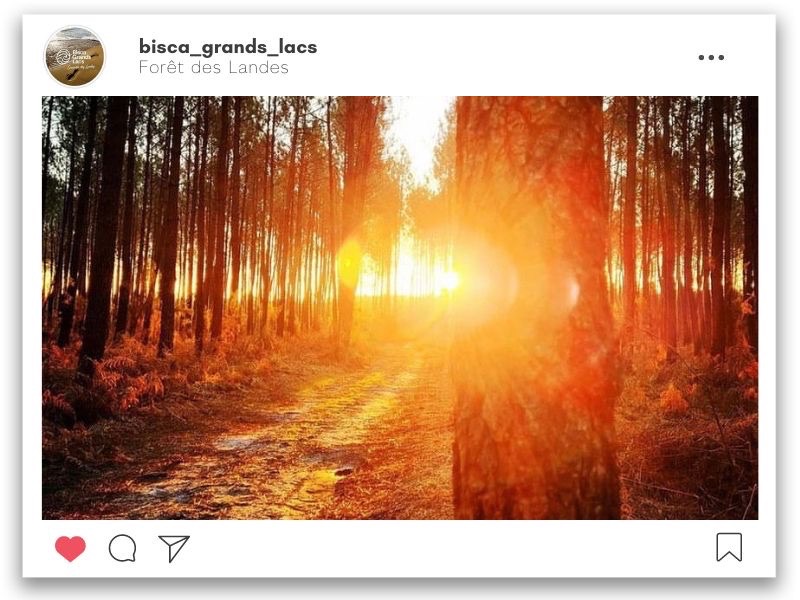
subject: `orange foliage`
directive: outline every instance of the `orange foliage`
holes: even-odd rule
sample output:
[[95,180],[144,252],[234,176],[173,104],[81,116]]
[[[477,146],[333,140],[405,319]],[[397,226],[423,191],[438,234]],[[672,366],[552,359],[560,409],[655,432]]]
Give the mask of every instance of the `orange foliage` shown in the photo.
[[754,381],[758,380],[758,360],[753,360],[746,364],[744,368],[739,371],[738,376],[739,380],[745,380],[749,379]]
[[660,397],[660,408],[667,413],[673,415],[686,413],[689,409],[689,405],[681,392],[677,389],[673,383],[670,383],[668,387],[662,393]]

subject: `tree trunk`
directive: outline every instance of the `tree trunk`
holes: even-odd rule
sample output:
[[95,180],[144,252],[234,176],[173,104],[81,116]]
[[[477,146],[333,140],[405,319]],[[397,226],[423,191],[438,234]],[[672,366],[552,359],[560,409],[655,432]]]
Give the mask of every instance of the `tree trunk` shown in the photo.
[[664,340],[667,346],[668,357],[672,360],[676,357],[677,345],[677,314],[675,268],[676,245],[675,226],[675,218],[676,208],[673,179],[670,114],[671,104],[671,98],[666,97],[662,99],[662,163],[664,194],[663,245],[661,287],[664,302],[663,322]]
[[66,296],[61,299],[61,313],[59,339],[59,345],[63,347],[68,344],[73,324],[78,294],[82,292],[78,284],[82,250],[86,243],[88,224],[89,200],[93,157],[97,124],[97,117],[98,97],[91,97],[89,101],[89,109],[80,182],[74,224],[74,233],[70,250],[69,269],[69,278],[67,283]]
[[166,120],[167,130],[164,136],[164,147],[162,153],[162,167],[160,177],[157,178],[158,188],[154,195],[158,202],[154,202],[152,218],[152,264],[147,295],[145,303],[143,323],[143,344],[149,344],[151,329],[151,322],[155,301],[155,283],[159,279],[164,247],[164,238],[162,234],[165,209],[168,202],[167,196],[169,185],[169,161],[172,137],[169,131],[174,109],[174,99],[170,98],[168,104]]
[[336,187],[333,152],[332,129],[332,97],[328,96],[326,104],[326,134],[328,181],[328,194],[329,210],[327,215],[329,220],[327,224],[328,232],[329,270],[328,276],[331,287],[331,317],[334,332],[338,329],[338,308],[337,287],[333,285],[335,278],[335,260],[339,242],[337,234]]
[[50,96],[47,103],[47,113],[46,128],[42,145],[42,211],[43,219],[46,212],[46,207],[45,207],[48,190],[49,171],[51,151],[52,147],[51,140],[51,135],[52,117],[54,100],[54,96]]
[[215,218],[216,222],[214,268],[212,286],[212,313],[210,335],[212,340],[218,340],[222,332],[223,314],[225,290],[225,231],[227,184],[227,158],[229,146],[229,97],[223,95],[221,105],[219,147],[219,153],[217,159],[215,182],[216,201],[215,206]]
[[90,377],[94,374],[96,361],[102,359],[108,334],[115,247],[117,230],[119,201],[126,132],[126,121],[129,99],[124,96],[110,96],[108,102],[105,135],[103,149],[101,178],[102,183],[98,202],[94,232],[86,318],[78,368],[79,374]]
[[344,182],[342,208],[342,246],[339,251],[337,267],[339,271],[338,309],[339,313],[337,347],[342,350],[348,348],[351,336],[355,303],[355,292],[361,275],[361,230],[363,223],[367,189],[367,178],[371,168],[374,151],[378,141],[378,120],[381,110],[381,99],[372,97],[345,97],[341,99],[344,104]]
[[153,96],[148,98],[148,114],[146,130],[144,165],[144,178],[142,196],[142,207],[136,266],[136,283],[135,296],[128,327],[128,335],[133,336],[136,332],[137,324],[143,305],[144,288],[146,281],[147,268],[148,242],[150,230],[148,224],[152,218],[153,209],[150,201],[151,191],[151,153],[153,110]]
[[757,304],[758,286],[758,130],[758,96],[751,96],[743,98],[743,117],[742,121],[744,186],[743,202],[744,206],[744,262],[743,295],[751,310],[750,314],[745,315],[746,333],[750,344],[757,352],[758,346],[758,308]]
[[701,103],[701,122],[700,133],[697,144],[698,158],[698,197],[699,239],[700,249],[698,253],[700,262],[700,291],[703,317],[697,335],[696,350],[709,348],[709,325],[712,321],[711,294],[709,277],[710,271],[709,246],[709,215],[707,183],[708,175],[708,121],[709,103],[707,98],[702,98]]
[[209,97],[203,97],[203,125],[201,159],[200,167],[198,173],[197,239],[198,251],[197,262],[196,295],[194,306],[195,350],[198,355],[202,353],[203,349],[205,329],[206,293],[206,285],[204,263],[211,260],[210,253],[212,248],[206,245],[206,177],[208,141],[210,125],[209,120]]
[[263,243],[260,269],[261,273],[262,300],[261,325],[262,334],[269,336],[269,307],[271,299],[272,287],[271,266],[272,248],[275,231],[276,219],[274,212],[275,162],[275,135],[277,120],[277,98],[271,97],[269,101],[268,124],[268,134],[265,151],[266,191],[266,210],[262,218],[262,229]]
[[461,97],[457,102],[456,173],[460,232],[455,251],[455,269],[466,274],[455,298],[454,316],[457,334],[452,353],[456,391],[454,459],[453,463],[455,518],[517,519],[614,519],[620,516],[619,484],[613,444],[613,406],[619,390],[618,356],[604,274],[604,255],[607,227],[604,221],[602,99],[598,97],[544,98]]
[[126,172],[126,183],[121,238],[121,251],[122,273],[118,296],[117,316],[114,336],[118,339],[126,331],[132,279],[132,248],[133,208],[135,187],[136,139],[135,134],[137,111],[137,97],[131,97],[130,103],[128,127],[128,150]]
[[[75,168],[76,154],[75,150],[76,142],[76,126],[74,120],[70,125],[70,157],[68,165],[69,175],[62,216],[58,263],[56,269],[56,279],[53,291],[53,297],[59,301],[59,332],[57,343],[62,348],[68,344],[72,325],[72,317],[65,323],[66,312],[74,309],[76,286],[67,284],[64,290],[64,276],[69,272],[69,253],[71,245],[73,226],[73,213]],[[63,303],[70,302],[71,306]],[[66,331],[62,328],[67,325]]]
[[623,296],[624,316],[626,328],[630,330],[635,324],[636,279],[637,275],[636,262],[636,177],[637,131],[638,116],[637,107],[637,97],[631,95],[628,99],[627,122],[627,133],[626,148],[627,154],[623,236]]
[[235,309],[238,304],[238,297],[241,261],[240,204],[240,148],[242,97],[234,97],[234,109],[233,150],[231,176],[231,297],[232,305]]
[[690,184],[691,178],[689,144],[691,98],[684,98],[682,140],[681,185],[683,201],[683,222],[684,226],[683,237],[683,302],[685,319],[683,343],[692,345],[696,338],[697,324],[697,313],[695,305],[695,291],[692,264],[694,254],[693,223]]
[[725,226],[728,220],[729,204],[729,195],[728,150],[725,138],[723,119],[724,115],[724,98],[715,96],[711,102],[712,131],[714,152],[714,180],[713,197],[714,211],[712,227],[710,277],[711,283],[713,334],[712,337],[712,354],[725,356],[727,318],[723,286],[724,255],[723,250]]
[[288,155],[288,164],[286,168],[286,190],[284,196],[285,205],[278,233],[278,255],[277,274],[279,285],[279,299],[280,304],[276,322],[276,333],[279,337],[283,336],[286,322],[289,298],[291,246],[292,242],[292,216],[296,193],[296,170],[298,148],[301,140],[299,123],[302,106],[297,101],[294,105],[294,115],[291,138]]
[[162,356],[173,349],[174,335],[175,290],[177,251],[178,217],[178,200],[180,173],[181,141],[183,119],[184,97],[178,96],[175,101],[172,124],[172,137],[169,169],[167,199],[162,230],[163,242],[163,251],[161,255],[160,274],[161,316],[158,355]]
[[98,97],[90,97],[89,104],[89,113],[87,121],[86,141],[84,147],[84,157],[82,166],[75,222],[75,234],[73,238],[70,261],[70,277],[74,278],[78,284],[78,293],[83,294],[84,290],[82,269],[86,252],[89,212],[91,180],[97,124]]
[[650,183],[651,179],[650,172],[651,163],[650,154],[651,142],[650,138],[651,122],[650,98],[644,98],[645,111],[644,137],[643,142],[644,148],[642,164],[642,314],[642,325],[649,329],[651,322],[651,253],[653,214],[651,208],[653,195]]
[[734,139],[733,125],[736,109],[736,99],[732,97],[725,97],[725,113],[727,117],[725,121],[725,141],[727,149],[728,165],[728,182],[727,207],[725,213],[723,245],[724,266],[723,285],[723,295],[725,299],[725,309],[727,313],[725,319],[726,330],[725,335],[725,345],[727,346],[735,342],[735,327],[738,320],[739,306],[734,304],[734,273],[736,261],[735,253],[732,242],[732,224],[734,175],[736,170],[735,155],[732,146]]

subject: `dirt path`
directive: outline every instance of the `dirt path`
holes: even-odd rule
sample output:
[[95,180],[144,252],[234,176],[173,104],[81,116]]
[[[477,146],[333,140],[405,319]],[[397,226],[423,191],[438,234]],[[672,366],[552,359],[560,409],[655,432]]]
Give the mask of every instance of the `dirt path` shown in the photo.
[[452,405],[442,349],[389,343],[376,351],[367,364],[356,369],[297,360],[265,382],[257,382],[236,392],[220,393],[192,402],[191,410],[165,407],[160,416],[142,416],[113,426],[91,443],[101,456],[105,443],[109,460],[99,465],[79,465],[80,477],[61,472],[44,483],[44,518],[272,519],[359,518],[452,518],[451,483]]

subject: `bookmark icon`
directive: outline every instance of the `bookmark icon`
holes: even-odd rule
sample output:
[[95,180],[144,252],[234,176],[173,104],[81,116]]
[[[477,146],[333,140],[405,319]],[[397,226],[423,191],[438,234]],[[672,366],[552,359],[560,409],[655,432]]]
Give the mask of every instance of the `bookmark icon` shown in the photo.
[[182,549],[184,547],[190,536],[158,536],[160,540],[168,546],[169,554],[169,563],[172,563]]
[[738,532],[734,533],[717,533],[717,563],[729,556],[740,562],[742,561],[742,534]]

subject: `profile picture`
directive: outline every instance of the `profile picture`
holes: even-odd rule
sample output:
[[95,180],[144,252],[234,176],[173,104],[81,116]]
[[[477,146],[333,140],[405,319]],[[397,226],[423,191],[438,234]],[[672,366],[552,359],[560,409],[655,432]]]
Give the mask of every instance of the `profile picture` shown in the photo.
[[61,83],[72,86],[82,86],[94,80],[101,72],[104,62],[104,52],[102,44],[94,32],[84,27],[70,26],[59,30],[49,39],[45,53],[45,62],[51,76]]

